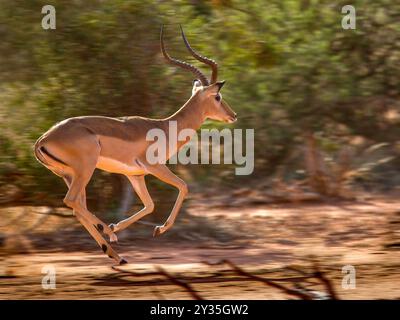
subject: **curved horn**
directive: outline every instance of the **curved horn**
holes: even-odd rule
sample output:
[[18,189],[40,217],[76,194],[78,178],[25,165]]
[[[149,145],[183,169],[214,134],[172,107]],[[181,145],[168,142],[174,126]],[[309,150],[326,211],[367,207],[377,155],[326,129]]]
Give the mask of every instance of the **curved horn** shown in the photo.
[[200,80],[204,87],[205,86],[209,85],[208,79],[206,77],[201,71],[194,66],[186,62],[175,59],[170,57],[165,48],[163,38],[163,24],[161,27],[160,38],[160,40],[161,50],[164,57],[170,64],[178,66],[182,68],[190,71]]
[[182,26],[180,24],[180,26],[182,37],[187,48],[192,55],[194,57],[198,60],[210,66],[212,70],[211,80],[211,84],[215,83],[217,79],[218,73],[218,64],[213,60],[199,54],[191,47],[184,33]]

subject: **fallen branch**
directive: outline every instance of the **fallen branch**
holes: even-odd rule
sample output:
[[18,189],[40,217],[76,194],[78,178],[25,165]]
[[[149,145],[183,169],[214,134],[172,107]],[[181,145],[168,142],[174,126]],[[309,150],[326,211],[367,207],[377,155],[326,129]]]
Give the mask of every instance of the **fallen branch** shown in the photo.
[[204,300],[204,299],[190,284],[186,282],[187,280],[178,279],[177,277],[171,274],[161,267],[156,265],[155,269],[158,271],[156,271],[141,273],[133,271],[125,270],[115,266],[113,266],[112,269],[121,272],[126,273],[132,275],[136,277],[157,276],[161,276],[167,279],[169,282],[174,284],[182,288],[191,295],[192,298],[196,300]]
[[173,283],[181,287],[187,291],[192,297],[193,299],[198,300],[204,300],[194,288],[189,284],[181,280],[180,280],[162,268],[163,267],[158,266],[156,268],[160,274],[161,274],[167,278]]
[[312,296],[304,292],[298,291],[300,290],[292,289],[287,287],[270,280],[250,273],[239,267],[230,261],[228,260],[223,260],[220,262],[228,265],[238,274],[249,278],[256,281],[259,281],[270,286],[278,289],[286,293],[287,294],[295,296],[305,300],[312,300]]
[[[172,275],[160,266],[155,266],[155,271],[143,272],[128,271],[115,266],[111,269],[122,273],[122,275],[118,275],[117,279],[122,280],[123,274],[139,277],[159,276],[165,279],[155,279],[140,281],[123,280],[126,284],[138,286],[165,285],[172,283],[182,288],[191,295],[192,299],[203,300],[203,297],[193,288],[191,284],[196,283],[211,283],[232,282],[255,281],[261,282],[267,285],[280,290],[289,295],[297,297],[304,300],[325,299],[339,299],[331,282],[320,269],[318,265],[314,263],[314,273],[308,273],[293,267],[288,267],[285,269],[301,274],[301,276],[293,277],[268,278],[249,272],[238,266],[229,260],[222,260],[216,263],[204,262],[203,263],[210,266],[221,265],[227,265],[231,269],[214,273],[209,276],[193,277]],[[319,280],[325,286],[327,293],[311,290],[303,286],[301,282],[306,281],[310,283],[313,278],[312,285],[319,284],[314,280]],[[279,283],[279,281],[292,282],[295,287],[291,288]],[[234,277],[235,274],[240,277]]]
[[[208,276],[194,277],[190,277],[184,276],[180,277],[181,280],[192,283],[206,284],[207,283],[230,282],[236,282],[251,281],[251,279],[245,278],[241,276],[239,277],[233,277],[234,273],[229,272],[225,274],[226,278],[221,272],[217,272],[212,275]],[[141,277],[156,276],[161,274],[153,271],[147,272],[138,272],[127,270],[123,270],[116,266],[112,266],[112,269],[116,271],[137,277]],[[263,278],[271,281],[277,281],[298,282],[304,280],[308,280],[311,276],[302,276],[298,277],[287,277],[267,278]],[[163,283],[158,280],[144,280],[136,285],[151,285],[155,283],[160,285],[167,284],[170,282]],[[206,261],[204,264],[208,264]]]
[[314,272],[315,277],[319,279],[323,283],[329,294],[331,299],[336,300],[338,300],[339,299],[335,289],[332,283],[324,274],[320,269],[318,264],[316,263],[314,264],[315,274]]

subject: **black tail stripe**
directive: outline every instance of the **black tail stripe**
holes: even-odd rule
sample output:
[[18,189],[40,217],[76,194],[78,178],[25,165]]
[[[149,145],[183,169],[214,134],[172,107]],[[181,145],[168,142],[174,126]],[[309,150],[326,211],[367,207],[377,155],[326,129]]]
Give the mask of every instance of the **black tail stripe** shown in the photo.
[[58,158],[51,154],[42,146],[40,149],[41,151],[49,157],[56,161],[65,165],[67,165],[67,164]]

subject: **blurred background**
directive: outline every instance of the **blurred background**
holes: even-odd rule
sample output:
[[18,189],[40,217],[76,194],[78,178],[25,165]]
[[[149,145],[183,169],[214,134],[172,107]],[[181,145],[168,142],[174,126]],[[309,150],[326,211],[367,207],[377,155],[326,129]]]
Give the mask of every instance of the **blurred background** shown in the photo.
[[[172,170],[189,183],[190,195],[174,228],[161,240],[151,240],[152,224],[164,221],[176,197],[176,191],[155,179],[148,178],[150,194],[155,198],[156,212],[122,234],[122,252],[134,244],[144,250],[149,246],[159,247],[168,241],[172,250],[183,243],[213,242],[218,249],[239,241],[243,246],[237,253],[242,259],[245,252],[280,238],[276,252],[300,248],[304,239],[305,255],[320,242],[325,245],[316,255],[326,251],[326,246],[339,246],[341,255],[351,252],[338,245],[339,241],[367,241],[361,247],[375,251],[386,247],[392,254],[399,245],[396,223],[400,223],[398,195],[400,180],[400,4],[390,0],[350,1],[356,10],[356,30],[343,30],[341,9],[349,1],[299,0],[227,0],[149,1],[95,0],[11,1],[1,0],[0,7],[0,248],[3,257],[15,257],[15,265],[6,265],[1,273],[10,281],[19,281],[20,253],[31,253],[34,260],[41,253],[89,250],[101,255],[95,243],[76,222],[62,201],[67,189],[63,182],[34,159],[33,145],[37,138],[54,124],[69,117],[85,115],[166,117],[176,111],[191,95],[192,74],[165,64],[159,49],[160,26],[164,23],[167,48],[171,55],[199,66],[205,72],[211,72],[193,59],[184,47],[179,30],[181,23],[193,48],[220,63],[219,78],[227,81],[222,94],[239,116],[233,128],[253,128],[255,132],[255,170],[250,176],[234,176],[234,165],[171,165]],[[96,171],[88,188],[88,203],[90,210],[109,223],[119,221],[131,207],[137,211],[140,207],[126,177]],[[291,263],[290,257],[274,255],[266,249],[259,257],[252,251],[252,260],[242,263]],[[48,3],[56,8],[56,30],[43,30],[41,8]],[[225,124],[208,121],[204,128],[225,128]],[[152,254],[130,260],[150,262]],[[290,233],[272,236],[278,227]],[[299,221],[303,223],[301,233],[295,233]],[[105,258],[99,257],[100,266],[110,262]],[[366,292],[356,297],[371,297]],[[333,211],[330,217],[322,215]]]

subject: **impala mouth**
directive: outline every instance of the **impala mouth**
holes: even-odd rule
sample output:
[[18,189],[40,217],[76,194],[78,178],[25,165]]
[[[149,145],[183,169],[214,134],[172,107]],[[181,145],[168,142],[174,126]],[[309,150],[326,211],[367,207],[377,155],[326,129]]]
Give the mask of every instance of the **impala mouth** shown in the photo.
[[234,117],[230,116],[226,121],[228,123],[233,123],[237,121],[237,117],[235,115]]

